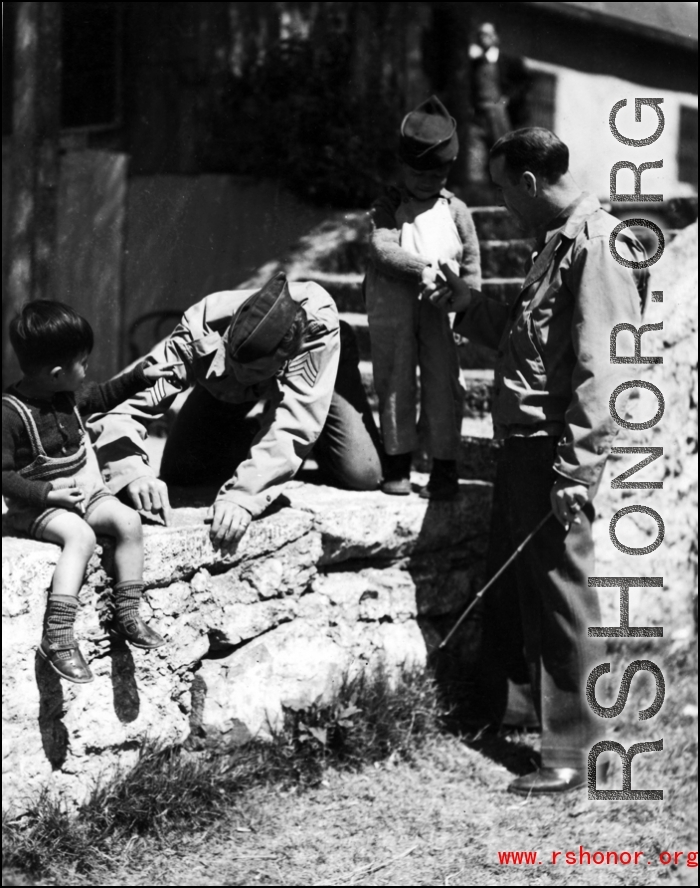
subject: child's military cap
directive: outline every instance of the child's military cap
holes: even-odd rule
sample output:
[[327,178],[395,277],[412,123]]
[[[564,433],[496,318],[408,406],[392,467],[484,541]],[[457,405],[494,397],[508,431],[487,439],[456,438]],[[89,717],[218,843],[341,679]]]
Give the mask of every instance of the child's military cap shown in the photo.
[[449,113],[441,101],[436,96],[432,96],[406,115],[401,123],[399,154],[401,160],[413,169],[424,170],[436,168],[455,159],[459,149],[456,121]]
[[247,363],[273,354],[292,325],[299,305],[290,296],[287,280],[281,271],[245,301],[233,319],[228,332],[228,353],[230,358],[240,363]]

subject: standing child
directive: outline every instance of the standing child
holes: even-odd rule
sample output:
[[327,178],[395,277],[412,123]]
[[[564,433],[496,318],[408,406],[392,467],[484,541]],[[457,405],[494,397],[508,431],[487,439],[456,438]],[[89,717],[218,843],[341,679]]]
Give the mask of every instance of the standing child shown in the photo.
[[143,545],[140,515],[111,495],[103,483],[94,452],[85,431],[82,416],[108,410],[162,378],[175,376],[174,364],[141,364],[131,371],[102,385],[83,385],[94,335],[88,322],[67,305],[44,299],[27,304],[10,325],[10,340],[24,376],[2,396],[2,491],[8,507],[7,524],[10,529],[40,540],[56,543],[62,548],[53,577],[39,653],[59,676],[78,684],[94,680],[74,638],[73,629],[77,611],[79,591],[99,533],[115,537],[115,613],[111,631],[140,648],[151,649],[163,645],[166,641],[146,624],[138,613],[142,595]]
[[416,415],[416,366],[420,367],[420,424],[434,462],[429,482],[419,495],[433,499],[451,499],[459,492],[456,462],[460,446],[463,399],[458,354],[448,317],[421,295],[436,282],[439,261],[450,265],[475,288],[480,288],[479,248],[473,221],[465,204],[444,188],[452,164],[458,153],[456,122],[434,95],[405,117],[400,131],[401,187],[391,187],[373,206],[374,229],[370,243],[370,261],[365,288],[375,387],[377,391],[386,461],[382,491],[399,496],[410,492],[411,457],[419,442]]

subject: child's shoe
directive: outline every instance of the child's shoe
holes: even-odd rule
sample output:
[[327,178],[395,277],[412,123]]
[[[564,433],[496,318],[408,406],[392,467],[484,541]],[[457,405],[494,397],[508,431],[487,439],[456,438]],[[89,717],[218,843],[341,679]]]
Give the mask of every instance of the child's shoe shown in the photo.
[[135,647],[143,649],[154,649],[166,645],[166,640],[147,625],[140,615],[136,614],[124,619],[117,616],[110,625],[110,632],[114,635],[123,638]]
[[385,455],[385,464],[384,477],[380,487],[383,493],[390,495],[407,495],[411,493],[410,476],[412,454],[410,453],[391,455]]
[[109,629],[112,634],[123,638],[135,647],[145,649],[154,649],[166,644],[165,639],[147,625],[139,613],[139,607],[143,594],[144,584],[139,581],[127,581],[116,584],[114,598],[115,614]]
[[37,650],[39,655],[46,661],[52,670],[62,678],[75,683],[88,683],[93,681],[94,677],[85,660],[78,646],[74,642],[69,648],[50,641],[45,635]]
[[94,678],[74,638],[74,625],[77,613],[78,601],[76,597],[52,593],[49,597],[46,614],[44,635],[37,651],[55,673],[66,680],[76,683],[85,683],[92,682]]
[[419,492],[419,496],[432,500],[453,500],[459,495],[459,486],[456,460],[441,460],[433,458],[433,466],[428,484]]

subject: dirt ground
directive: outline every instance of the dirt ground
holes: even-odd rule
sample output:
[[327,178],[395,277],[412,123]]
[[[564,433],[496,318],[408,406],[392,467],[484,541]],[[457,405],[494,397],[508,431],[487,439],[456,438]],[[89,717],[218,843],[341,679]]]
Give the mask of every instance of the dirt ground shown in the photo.
[[[664,737],[664,752],[635,757],[632,774],[634,788],[663,788],[664,801],[589,801],[585,789],[560,797],[524,799],[506,792],[513,775],[530,771],[538,742],[537,734],[515,734],[478,738],[444,734],[431,739],[413,764],[389,760],[356,773],[327,772],[321,786],[308,791],[286,791],[270,786],[252,791],[232,805],[228,820],[207,831],[183,837],[131,841],[116,868],[113,861],[88,879],[66,871],[54,884],[200,886],[271,885],[429,885],[433,886],[520,885],[697,885],[697,868],[687,865],[686,852],[697,851],[697,712],[695,647],[669,643],[662,655],[667,677],[667,697],[658,718],[639,723],[636,711],[647,705],[652,685],[639,681],[611,737],[624,745]],[[579,850],[643,852],[633,864],[579,863]],[[537,851],[536,863],[500,863],[499,851]],[[614,765],[607,789],[620,787],[620,769]],[[665,852],[684,852],[676,865],[666,863]],[[567,863],[565,852],[574,852],[574,862]],[[554,864],[552,854],[563,852]]]
[[[689,849],[696,836],[694,810],[670,812],[674,799],[663,803],[635,802],[635,825],[629,824],[625,804],[588,801],[585,792],[554,799],[522,799],[507,793],[508,770],[454,740],[429,750],[415,766],[390,764],[355,775],[328,775],[324,786],[304,795],[265,789],[250,795],[225,828],[170,845],[166,842],[155,857],[150,849],[131,848],[132,865],[100,881],[82,882],[78,876],[60,884],[211,886],[256,885],[653,885],[697,885],[697,870],[658,865],[659,851]],[[577,851],[581,845],[588,850],[646,851],[637,866],[551,865],[551,851]],[[499,865],[498,850],[538,850],[538,864]]]

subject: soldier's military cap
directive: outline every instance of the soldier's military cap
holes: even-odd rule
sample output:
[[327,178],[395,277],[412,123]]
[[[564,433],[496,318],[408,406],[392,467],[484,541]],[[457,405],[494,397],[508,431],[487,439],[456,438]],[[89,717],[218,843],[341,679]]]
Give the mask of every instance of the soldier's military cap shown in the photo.
[[436,96],[432,96],[405,116],[401,124],[399,152],[400,159],[413,169],[422,170],[432,169],[454,160],[458,154],[459,146],[456,121],[449,113],[441,101]]
[[228,333],[228,353],[230,358],[240,363],[247,363],[273,354],[292,325],[299,305],[291,298],[285,274],[280,272],[265,284],[262,288],[247,299],[236,313]]

